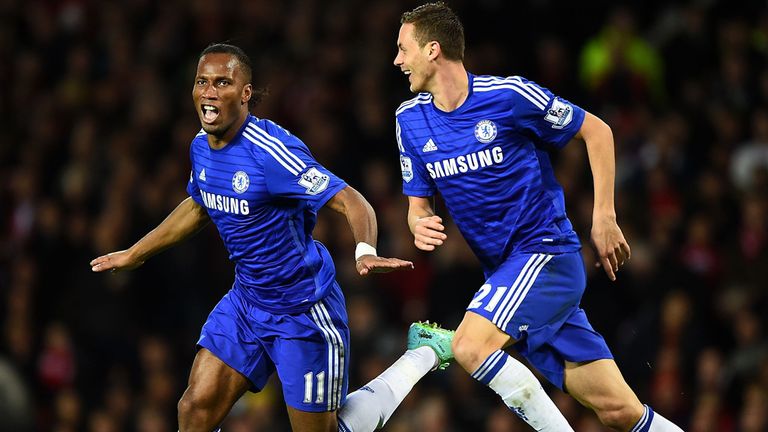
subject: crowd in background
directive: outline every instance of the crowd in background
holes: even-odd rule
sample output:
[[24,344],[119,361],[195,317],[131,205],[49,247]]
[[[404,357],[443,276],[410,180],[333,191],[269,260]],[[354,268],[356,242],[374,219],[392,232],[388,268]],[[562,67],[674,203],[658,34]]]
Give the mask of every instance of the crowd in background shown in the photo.
[[[211,42],[227,41],[242,46],[254,58],[254,83],[270,92],[254,113],[277,121],[305,141],[318,160],[368,197],[379,217],[379,253],[415,261],[414,271],[359,278],[354,269],[354,243],[344,218],[323,209],[315,235],[331,250],[347,300],[352,336],[350,389],[363,385],[403,353],[408,323],[425,318],[455,327],[484,276],[454,225],[448,225],[448,242],[432,255],[416,251],[408,230],[394,132],[394,109],[410,96],[406,78],[392,65],[400,14],[420,3],[394,0],[181,1],[0,0],[0,273],[0,431],[160,432],[176,430],[175,413],[195,352],[195,342],[208,312],[232,284],[233,268],[213,226],[129,273],[92,274],[88,263],[94,256],[127,247],[158,223],[183,199],[189,174],[188,145],[200,127],[190,96],[198,53]],[[582,303],[594,327],[606,337],[628,382],[645,401],[690,432],[768,432],[768,6],[763,2],[637,2],[622,6],[609,2],[459,0],[447,2],[463,17],[467,38],[466,66],[474,73],[525,76],[603,118],[613,129],[617,152],[616,198],[619,221],[632,248],[632,259],[613,284],[596,268],[589,243],[592,203],[591,178],[584,144],[575,141],[553,157],[571,218],[583,242],[590,283]],[[386,430],[402,432],[522,431],[528,429],[492,393],[456,366],[426,376],[387,424]],[[243,396],[224,424],[224,432],[289,431],[279,383],[273,382],[261,393]],[[578,432],[603,431],[594,414],[549,385],[553,398]]]

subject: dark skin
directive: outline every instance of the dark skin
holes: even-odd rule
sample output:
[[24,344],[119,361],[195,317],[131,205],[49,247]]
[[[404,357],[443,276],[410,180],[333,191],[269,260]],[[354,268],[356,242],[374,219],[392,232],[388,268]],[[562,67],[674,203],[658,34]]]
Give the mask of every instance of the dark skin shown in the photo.
[[[199,61],[192,93],[193,101],[201,123],[202,127],[208,135],[209,146],[215,149],[220,149],[227,145],[236,135],[240,127],[246,120],[248,116],[248,102],[253,95],[253,87],[250,81],[250,74],[241,66],[236,57],[225,53],[216,53],[202,56]],[[218,115],[212,120],[206,119],[204,107],[212,106]]]
[[[193,99],[202,127],[208,134],[210,148],[221,149],[234,139],[248,117],[248,102],[253,94],[250,75],[234,56],[226,53],[213,53],[202,56],[199,61],[192,93]],[[187,387],[178,405],[179,431],[184,432],[210,432],[222,422],[235,402],[250,388],[251,384],[247,378],[227,365],[207,349],[201,348],[194,360]],[[188,197],[179,204],[163,222],[128,249],[101,256],[89,262],[93,272],[132,270],[142,265],[147,259],[193,235],[210,222],[207,210]],[[377,226],[374,210],[362,195],[351,187],[346,187],[328,201],[325,206],[345,215],[356,242],[363,242],[376,246]],[[318,413],[301,411],[289,406],[287,410],[293,430],[299,432],[332,432],[338,429],[335,411]],[[410,261],[364,254],[355,262],[359,275],[414,268]]]

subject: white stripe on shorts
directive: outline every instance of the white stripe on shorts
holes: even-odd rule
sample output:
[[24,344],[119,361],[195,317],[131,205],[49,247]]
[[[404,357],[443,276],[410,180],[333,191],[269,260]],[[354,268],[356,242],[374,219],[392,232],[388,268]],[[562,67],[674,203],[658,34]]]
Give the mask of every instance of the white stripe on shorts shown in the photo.
[[546,257],[542,263],[534,268],[532,276],[529,282],[518,300],[514,304],[506,319],[502,323],[502,328],[506,328],[510,321],[521,304],[532,286],[536,280],[537,276],[544,267],[553,257],[553,255],[545,255]]
[[554,256],[545,254],[533,254],[526,263],[516,279],[514,283],[494,315],[492,322],[497,325],[500,329],[505,329],[517,309],[524,299],[542,268]]
[[334,387],[332,408],[337,410],[340,406],[340,402],[342,395],[343,384],[345,365],[345,350],[344,341],[338,330],[333,324],[329,312],[322,300],[320,303],[320,310],[325,317],[331,331],[335,336],[338,341],[335,363],[337,372],[334,377],[334,380],[333,389]]
[[508,304],[518,291],[519,286],[528,273],[532,265],[534,265],[540,258],[539,254],[533,254],[523,267],[515,281],[510,288],[493,317],[492,322],[498,326],[501,314],[506,309]]
[[314,321],[317,324],[324,336],[328,345],[328,361],[327,380],[325,384],[327,387],[327,407],[329,411],[337,409],[341,398],[342,383],[344,367],[344,343],[338,331],[333,324],[324,303],[321,301],[313,305],[310,311]]

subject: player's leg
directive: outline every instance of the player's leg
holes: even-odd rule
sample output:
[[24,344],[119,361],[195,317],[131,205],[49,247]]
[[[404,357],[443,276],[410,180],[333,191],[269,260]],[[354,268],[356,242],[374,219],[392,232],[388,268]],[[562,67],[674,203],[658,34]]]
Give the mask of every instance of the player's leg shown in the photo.
[[337,432],[339,428],[336,417],[336,411],[324,412],[312,412],[302,411],[287,405],[287,409],[292,431],[295,432]]
[[[558,254],[516,254],[508,258],[488,279],[476,294],[467,309],[468,313],[459,328],[453,344],[457,361],[476,379],[496,391],[510,408],[538,430],[572,430],[531,372],[522,364],[501,350],[510,343],[554,384],[562,389],[564,365],[562,356],[546,345],[578,307],[585,284],[583,261],[579,252]],[[589,359],[611,357],[607,347],[603,351],[589,353]],[[524,397],[530,394],[534,399]]]
[[619,431],[646,432],[682,432],[682,429],[678,427],[662,416],[656,413],[648,406],[641,403],[624,379],[615,362],[611,358],[582,363],[566,362],[565,371],[565,389],[581,403],[595,411],[602,423],[607,426]]
[[356,391],[350,394],[338,414],[339,432],[370,432],[384,426],[395,410],[418,381],[431,370],[447,367],[449,361],[453,358],[450,346],[454,332],[442,329],[435,325],[424,323],[413,323],[409,329],[408,338],[408,350],[391,366],[377,377]]
[[[287,406],[293,432],[371,432],[384,426],[395,410],[418,381],[430,371],[448,362],[442,362],[433,349],[424,345],[411,347],[409,343],[409,350],[384,372],[364,386],[348,395],[338,412],[306,412]],[[451,332],[438,329],[450,335],[441,342],[443,352],[450,351]]]
[[[190,374],[188,387],[178,404],[178,419],[181,432],[196,431],[211,432],[218,426],[241,395],[247,390],[260,391],[274,370],[274,365],[266,354],[264,344],[270,342],[260,340],[260,336],[255,333],[259,328],[259,323],[254,320],[260,316],[247,301],[243,300],[236,289],[231,289],[213,309],[202,329],[200,338],[197,343],[200,348],[197,354]],[[270,317],[267,313],[262,317]]]
[[564,389],[581,403],[594,411],[603,424],[616,430],[628,431],[641,417],[645,408],[625,381],[613,359],[603,359],[593,361],[578,363],[566,361],[564,377],[565,383]]
[[179,431],[184,432],[211,432],[219,425],[228,413],[233,405],[250,387],[250,383],[247,378],[227,365],[206,349],[202,348],[197,352],[190,374],[187,388],[178,404],[178,413]]
[[486,318],[473,312],[467,312],[456,332],[453,345],[454,354],[458,363],[474,378],[495,391],[510,409],[537,431],[569,431],[573,430],[549,397],[537,379],[527,367],[503,351],[503,347],[514,341]]
[[456,331],[452,347],[456,360],[466,371],[471,373],[478,369],[490,355],[514,342],[511,337],[485,318],[473,312],[466,312],[464,317]]
[[[616,430],[629,431],[678,432],[682,430],[659,415],[655,415],[649,407],[642,405],[621,374],[603,337],[592,328],[584,311],[578,306],[567,309],[569,315],[558,325],[555,334],[545,333],[543,338],[538,332],[529,333],[529,339],[520,352],[552,382],[575,397],[579,402],[594,410],[602,423]],[[546,287],[549,294],[564,298],[569,295],[579,294],[574,304],[578,305],[583,290],[557,291],[565,286],[585,286],[586,279],[580,254],[562,254],[554,263],[548,276],[549,282]]]
[[348,383],[349,342],[350,338],[344,299],[339,286],[335,284],[327,296],[310,307],[306,312],[297,314],[271,315],[271,330],[262,329],[275,335],[275,342],[265,347],[274,361],[279,378],[282,383],[284,400],[286,404],[293,432],[334,432],[338,430],[336,412],[345,401]]

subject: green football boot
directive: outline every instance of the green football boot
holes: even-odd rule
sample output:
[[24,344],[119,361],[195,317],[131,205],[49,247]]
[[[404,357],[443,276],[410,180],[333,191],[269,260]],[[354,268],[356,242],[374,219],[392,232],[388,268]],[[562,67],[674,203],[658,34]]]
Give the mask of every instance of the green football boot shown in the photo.
[[427,346],[433,349],[437,355],[439,363],[436,369],[444,370],[454,358],[451,346],[452,339],[455,333],[454,331],[441,328],[438,324],[427,322],[415,322],[409,327],[407,348],[410,350],[423,346]]

